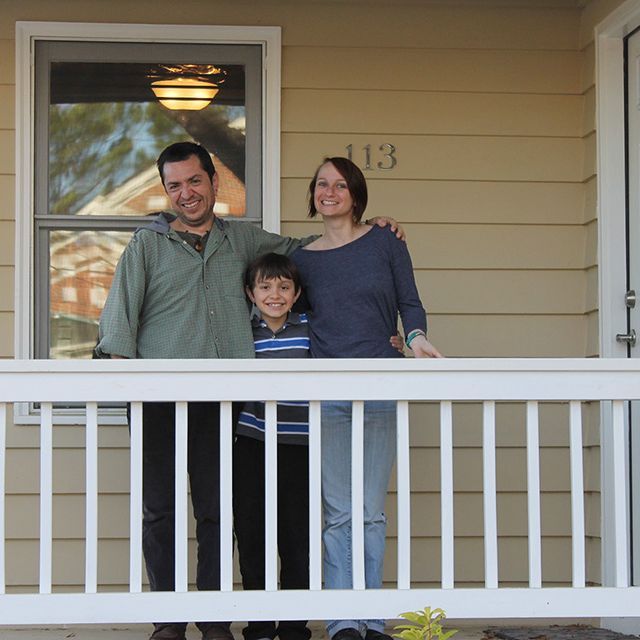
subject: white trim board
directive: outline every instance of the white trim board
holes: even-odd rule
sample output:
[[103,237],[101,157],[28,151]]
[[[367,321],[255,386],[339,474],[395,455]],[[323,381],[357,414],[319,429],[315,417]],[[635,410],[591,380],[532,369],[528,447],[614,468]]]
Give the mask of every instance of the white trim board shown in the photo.
[[596,61],[597,176],[598,198],[598,241],[600,340],[600,357],[626,357],[626,346],[615,341],[615,334],[626,329],[626,315],[623,299],[626,276],[626,256],[622,249],[625,245],[625,172],[624,89],[624,38],[640,25],[640,0],[627,0],[595,29]]
[[[596,111],[597,145],[599,314],[599,331],[600,357],[626,358],[626,346],[615,342],[615,333],[626,332],[626,313],[623,298],[626,287],[626,232],[625,228],[626,204],[625,117],[624,38],[640,25],[640,0],[627,0],[595,28],[596,64]],[[612,463],[612,444],[606,424],[601,424],[601,486],[602,496],[601,505],[603,558],[602,575],[603,585],[612,584],[616,555],[615,540],[611,529],[610,506],[607,496],[612,492],[607,480]],[[640,633],[640,618],[632,619],[607,618],[601,620],[602,626],[623,632]]]

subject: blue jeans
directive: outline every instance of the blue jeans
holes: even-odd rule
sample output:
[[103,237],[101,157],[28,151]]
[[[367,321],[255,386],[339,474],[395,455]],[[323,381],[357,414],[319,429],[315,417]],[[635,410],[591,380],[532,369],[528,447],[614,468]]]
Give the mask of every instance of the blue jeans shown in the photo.
[[[323,567],[325,589],[352,589],[351,480],[351,402],[322,402],[322,489],[324,520],[323,537],[324,548]],[[396,403],[392,401],[365,401],[364,432],[364,524],[365,588],[378,588],[382,586],[386,523],[384,506],[389,480],[395,457],[396,441]],[[354,628],[363,633],[368,629],[384,631],[384,620],[327,620],[327,630],[330,637],[344,628]]]

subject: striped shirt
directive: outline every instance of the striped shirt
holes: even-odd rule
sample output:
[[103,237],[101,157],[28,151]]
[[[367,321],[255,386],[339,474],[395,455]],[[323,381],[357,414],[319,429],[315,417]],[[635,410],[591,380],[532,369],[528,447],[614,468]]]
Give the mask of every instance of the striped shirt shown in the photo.
[[[258,317],[252,318],[252,325],[256,358],[308,358],[310,346],[307,315],[290,312],[284,326],[274,334],[264,321]],[[282,444],[299,444],[306,445],[308,441],[308,401],[277,401],[277,423],[278,442]],[[240,415],[237,427],[237,434],[263,440],[265,431],[265,402],[254,401],[246,403]]]

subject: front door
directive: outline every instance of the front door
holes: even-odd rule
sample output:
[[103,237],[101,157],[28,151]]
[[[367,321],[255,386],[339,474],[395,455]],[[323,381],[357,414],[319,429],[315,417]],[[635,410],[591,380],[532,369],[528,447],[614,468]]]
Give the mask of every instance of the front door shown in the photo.
[[[627,150],[627,183],[628,187],[627,208],[627,290],[625,301],[627,312],[627,325],[617,337],[618,341],[626,343],[628,358],[640,358],[640,30],[636,30],[626,38],[626,108]],[[630,441],[631,453],[630,459],[631,479],[632,567],[632,580],[634,585],[640,585],[640,402],[633,402],[629,408],[629,423],[631,427]]]

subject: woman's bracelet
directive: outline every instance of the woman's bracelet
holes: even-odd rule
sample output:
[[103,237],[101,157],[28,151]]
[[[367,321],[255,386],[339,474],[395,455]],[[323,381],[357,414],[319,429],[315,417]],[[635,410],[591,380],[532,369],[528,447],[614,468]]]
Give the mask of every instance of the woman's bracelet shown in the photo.
[[411,342],[418,336],[424,336],[426,339],[426,334],[423,330],[419,329],[413,329],[407,336],[405,341],[406,345],[410,348]]

